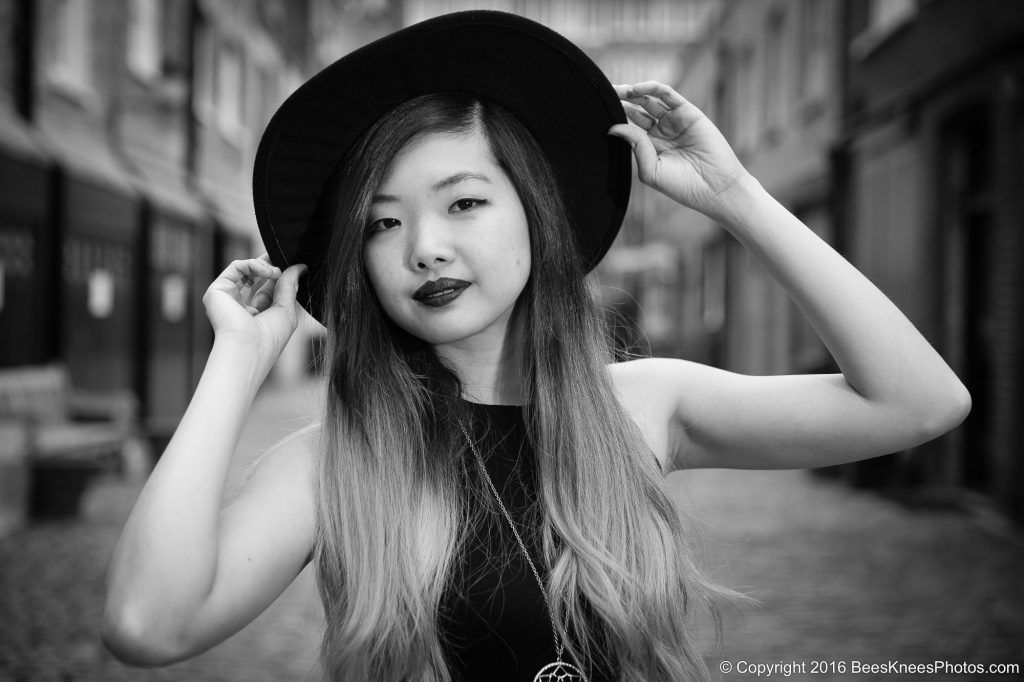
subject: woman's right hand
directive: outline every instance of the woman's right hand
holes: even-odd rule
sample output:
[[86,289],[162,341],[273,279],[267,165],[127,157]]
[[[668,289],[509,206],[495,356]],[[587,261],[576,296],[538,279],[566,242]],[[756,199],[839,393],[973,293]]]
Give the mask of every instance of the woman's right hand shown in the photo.
[[203,303],[217,339],[230,340],[248,345],[256,351],[260,360],[267,364],[267,369],[275,362],[297,326],[300,310],[296,297],[299,277],[308,269],[304,264],[293,265],[282,272],[270,263],[265,253],[258,258],[234,261],[217,277],[204,294]]

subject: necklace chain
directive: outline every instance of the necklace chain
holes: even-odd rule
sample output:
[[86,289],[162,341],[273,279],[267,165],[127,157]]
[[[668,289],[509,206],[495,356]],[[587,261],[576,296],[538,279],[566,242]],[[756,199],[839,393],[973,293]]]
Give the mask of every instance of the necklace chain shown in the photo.
[[549,596],[539,573],[534,564],[524,543],[517,530],[510,514],[507,510],[488,473],[482,457],[473,440],[460,420],[458,424],[473,453],[489,487],[498,503],[539,585],[551,620],[558,661],[561,662],[564,647],[558,635],[554,625],[555,619]]

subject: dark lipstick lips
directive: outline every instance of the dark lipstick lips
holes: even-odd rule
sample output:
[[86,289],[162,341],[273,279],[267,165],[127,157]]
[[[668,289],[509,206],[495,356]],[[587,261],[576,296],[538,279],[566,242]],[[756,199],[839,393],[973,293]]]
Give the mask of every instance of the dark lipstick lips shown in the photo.
[[459,293],[471,284],[467,281],[451,278],[440,278],[440,279],[426,282],[413,293],[413,299],[423,302],[429,302],[445,298],[454,293]]

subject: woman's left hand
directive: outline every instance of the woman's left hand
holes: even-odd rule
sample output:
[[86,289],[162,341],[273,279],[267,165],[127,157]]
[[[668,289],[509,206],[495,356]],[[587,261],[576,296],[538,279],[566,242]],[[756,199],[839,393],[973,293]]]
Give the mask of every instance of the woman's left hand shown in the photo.
[[705,114],[669,86],[653,81],[630,85],[616,85],[615,89],[623,104],[629,123],[613,125],[608,132],[624,139],[630,144],[635,156],[641,181],[684,205],[713,217],[721,212],[722,197],[748,173],[720,131]]

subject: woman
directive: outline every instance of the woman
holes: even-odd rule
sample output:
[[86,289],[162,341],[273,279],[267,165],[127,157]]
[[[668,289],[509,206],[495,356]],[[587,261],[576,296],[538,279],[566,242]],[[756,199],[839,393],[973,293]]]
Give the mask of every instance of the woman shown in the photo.
[[[969,411],[969,395],[950,369],[887,298],[776,201],[747,173],[711,121],[670,87],[652,82],[612,87],[571,43],[532,22],[500,13],[468,12],[428,21],[365,47],[312,79],[281,107],[262,140],[254,180],[257,214],[270,257],[232,263],[203,298],[217,337],[206,369],[185,416],[132,512],[112,561],[104,626],[107,645],[126,662],[158,666],[191,656],[230,636],[266,608],[311,560],[326,615],[324,666],[334,680],[497,679],[681,680],[708,676],[686,619],[692,609],[733,593],[708,583],[693,563],[689,538],[663,487],[667,472],[698,467],[797,468],[849,462],[910,447],[955,427]],[[630,149],[642,181],[721,224],[762,262],[812,322],[843,374],[751,378],[681,360],[649,359],[613,364],[584,275],[611,244],[627,202]],[[297,324],[299,301],[328,327],[329,390],[323,424],[270,450],[232,504],[220,510],[228,465],[253,396]]]

